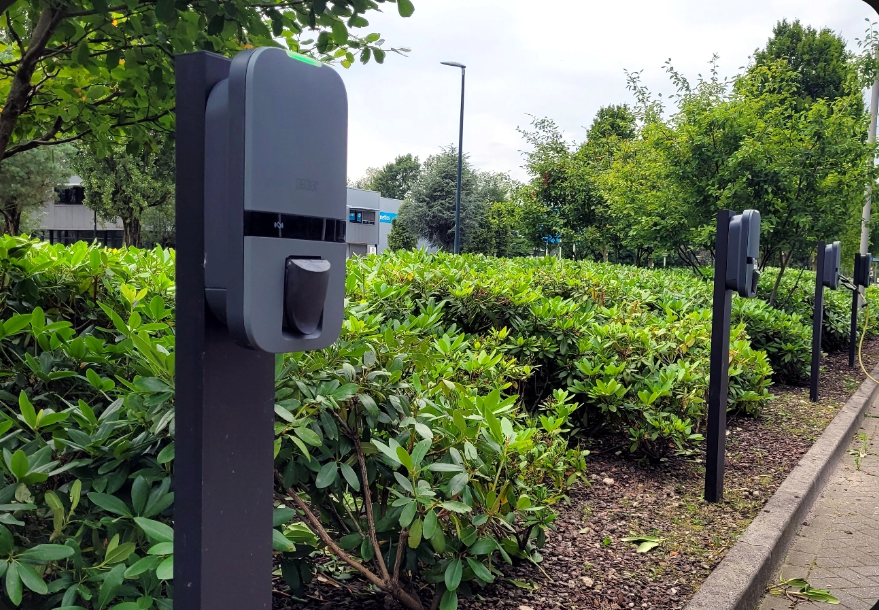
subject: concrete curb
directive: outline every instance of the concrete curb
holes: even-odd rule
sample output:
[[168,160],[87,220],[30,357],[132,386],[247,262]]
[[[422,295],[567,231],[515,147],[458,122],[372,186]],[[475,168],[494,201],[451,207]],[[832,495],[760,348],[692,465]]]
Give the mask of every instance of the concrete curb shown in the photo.
[[[783,561],[788,547],[810,509],[822,491],[857,430],[867,409],[879,395],[879,387],[868,378],[849,399],[812,447],[797,465],[722,561],[703,584],[685,610],[754,610],[760,602],[771,579]],[[870,373],[879,379],[879,365]]]

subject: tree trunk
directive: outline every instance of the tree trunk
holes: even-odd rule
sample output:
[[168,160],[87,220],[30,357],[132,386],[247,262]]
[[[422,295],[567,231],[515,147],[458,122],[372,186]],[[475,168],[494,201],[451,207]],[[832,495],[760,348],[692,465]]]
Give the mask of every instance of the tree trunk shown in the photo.
[[19,236],[22,212],[21,209],[14,208],[12,209],[4,209],[1,211],[4,222],[4,233],[10,235]]
[[132,217],[130,218],[123,218],[123,240],[125,246],[141,247],[141,225],[139,217]]
[[63,17],[63,9],[55,8],[50,6],[43,10],[35,27],[27,48],[23,54],[19,65],[12,80],[10,88],[0,116],[0,162],[3,158],[8,147],[15,127],[20,116],[27,107],[32,89],[31,81],[43,52],[54,31]]
[[609,259],[609,248],[607,245],[603,245],[602,248],[602,253],[603,261],[604,263],[608,263]]
[[781,253],[781,266],[770,297],[770,305],[775,306],[777,294],[781,281],[782,277],[789,262],[793,254],[793,249],[785,256],[783,250]]

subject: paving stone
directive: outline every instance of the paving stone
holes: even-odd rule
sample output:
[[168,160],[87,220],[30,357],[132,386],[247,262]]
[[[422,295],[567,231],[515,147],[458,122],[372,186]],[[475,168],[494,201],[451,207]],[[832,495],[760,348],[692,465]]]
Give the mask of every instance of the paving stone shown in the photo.
[[[875,416],[864,420],[864,424],[859,432],[867,435],[872,452],[861,460],[860,469],[856,467],[853,456],[846,454],[793,540],[775,582],[785,579],[806,578],[813,587],[830,589],[831,593],[840,600],[839,610],[871,610],[879,598],[879,400],[870,407],[869,413]],[[767,594],[759,606],[759,610],[788,610],[796,606],[784,598]],[[853,439],[851,445],[853,449],[862,447],[860,439]]]

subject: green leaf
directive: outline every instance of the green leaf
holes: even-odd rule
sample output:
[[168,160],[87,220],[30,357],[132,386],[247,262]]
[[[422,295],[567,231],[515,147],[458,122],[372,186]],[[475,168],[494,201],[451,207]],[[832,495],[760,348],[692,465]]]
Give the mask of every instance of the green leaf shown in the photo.
[[423,536],[428,539],[432,538],[436,529],[437,525],[437,516],[435,510],[429,510],[426,515],[424,519],[423,528]]
[[163,560],[162,557],[156,556],[148,556],[139,560],[126,570],[124,577],[127,579],[134,578],[148,571],[155,570]]
[[447,501],[442,503],[442,506],[448,510],[458,513],[464,513],[471,512],[472,508],[466,504],[458,501]]
[[273,515],[273,527],[278,527],[292,520],[298,513],[293,509],[285,507],[274,508]]
[[281,552],[295,552],[295,545],[285,537],[283,533],[276,529],[272,529],[273,550]]
[[142,514],[145,508],[149,493],[150,487],[146,480],[143,476],[138,476],[132,485],[131,497],[133,509],[135,514]]
[[0,555],[7,556],[12,552],[14,545],[13,536],[9,529],[4,525],[0,524]]
[[363,541],[363,537],[359,532],[355,532],[344,536],[339,540],[339,545],[342,549],[347,550],[353,549],[361,545]]
[[331,25],[333,39],[336,44],[342,46],[348,43],[349,36],[347,26],[341,21],[333,21],[332,27]]
[[316,479],[315,484],[318,489],[323,489],[333,484],[337,478],[338,472],[338,464],[334,461],[330,461],[323,465],[323,466],[318,473]]
[[9,598],[16,607],[21,604],[23,592],[22,587],[22,582],[20,576],[20,570],[24,567],[16,562],[11,562],[5,574],[6,586],[6,591]]
[[457,496],[465,488],[469,481],[469,477],[468,473],[464,472],[456,475],[452,478],[449,484],[449,496],[452,497]]
[[411,474],[414,470],[414,464],[412,459],[408,452],[401,446],[396,447],[396,454],[398,459],[407,469]]
[[651,541],[647,541],[640,544],[637,549],[637,553],[646,553],[660,545],[659,542]]
[[420,467],[421,463],[429,450],[432,444],[431,440],[425,439],[415,444],[411,455],[413,463],[416,468]]
[[36,565],[44,565],[53,561],[59,561],[71,557],[74,553],[74,549],[66,545],[48,544],[40,544],[25,550],[17,556],[20,561]]
[[433,463],[428,466],[427,469],[433,472],[464,472],[464,467],[460,465],[456,464],[440,463]]
[[28,326],[31,322],[31,314],[16,314],[2,323],[3,335],[5,337],[16,334]]
[[34,407],[23,390],[19,394],[19,407],[23,421],[33,430],[35,430],[37,425],[37,416]]
[[402,528],[407,528],[413,520],[416,514],[417,510],[417,505],[414,500],[410,500],[408,504],[404,508],[401,514],[399,519],[399,523]]
[[148,555],[168,555],[173,554],[174,550],[173,547],[173,543],[165,542],[161,542],[152,546],[147,552]]
[[136,547],[135,543],[130,542],[119,545],[107,552],[103,562],[107,565],[116,564],[127,560],[130,555],[135,551]]
[[472,558],[467,557],[467,562],[471,569],[478,578],[489,583],[494,581],[494,577],[493,575],[484,564]]
[[340,463],[340,469],[344,478],[352,489],[356,491],[360,491],[360,483],[354,471],[348,464],[344,463]]
[[92,492],[87,494],[90,501],[99,507],[112,513],[122,516],[131,518],[133,516],[128,506],[123,501],[112,495],[101,493]]
[[461,559],[455,558],[448,565],[444,573],[444,581],[448,591],[456,591],[461,581],[463,567]]
[[417,549],[420,544],[422,539],[423,525],[422,520],[418,517],[412,524],[409,531],[408,544],[410,548]]
[[159,566],[156,571],[156,576],[161,580],[173,580],[173,554],[164,560]]
[[380,452],[391,460],[393,464],[398,465],[401,463],[397,455],[395,450],[381,442],[376,439],[372,439],[370,443],[377,448]]
[[144,532],[149,540],[154,543],[165,542],[173,542],[173,529],[168,525],[158,521],[141,517],[135,517],[134,520],[137,524]]
[[440,603],[439,610],[457,610],[458,604],[458,599],[456,591],[446,590],[443,595]]
[[356,395],[360,388],[357,384],[349,383],[341,386],[329,394],[338,402],[349,400]]
[[469,549],[469,552],[474,555],[485,555],[491,553],[497,549],[497,544],[492,538],[481,538],[474,543]]
[[397,0],[399,14],[403,17],[409,17],[413,14],[415,9],[413,3],[409,0]]
[[307,444],[317,447],[321,447],[323,443],[321,438],[319,435],[309,428],[302,427],[294,428],[294,433]]
[[157,459],[158,464],[165,464],[170,462],[174,459],[175,453],[175,445],[172,441],[172,443],[168,445],[158,454]]
[[12,456],[10,463],[10,469],[17,480],[21,481],[23,479],[28,475],[30,468],[27,456],[23,451],[19,449]]
[[414,426],[416,431],[423,439],[428,440],[433,440],[433,433],[431,429],[426,425],[422,423],[415,423]]

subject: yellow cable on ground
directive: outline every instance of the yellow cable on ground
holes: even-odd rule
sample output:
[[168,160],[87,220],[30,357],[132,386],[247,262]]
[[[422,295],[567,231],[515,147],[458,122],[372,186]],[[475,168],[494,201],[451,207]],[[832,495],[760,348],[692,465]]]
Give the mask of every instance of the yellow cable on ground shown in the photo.
[[875,383],[879,384],[879,380],[876,379],[869,374],[864,365],[862,355],[862,347],[867,333],[869,322],[869,303],[867,303],[865,307],[865,326],[858,347],[858,356],[860,365],[865,375]]

